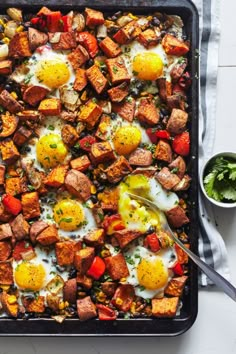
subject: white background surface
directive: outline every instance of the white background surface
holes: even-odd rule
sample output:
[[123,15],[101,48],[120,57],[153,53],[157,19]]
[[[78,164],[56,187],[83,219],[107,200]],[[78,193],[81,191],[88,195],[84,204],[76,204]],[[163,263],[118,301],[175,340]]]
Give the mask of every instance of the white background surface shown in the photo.
[[[0,338],[0,354],[72,354],[78,353],[85,354],[103,354],[120,353],[141,354],[145,353],[150,354],[158,353],[167,354],[236,354],[236,304],[225,295],[213,288],[209,290],[201,290],[199,294],[199,311],[197,319],[192,328],[182,336],[173,338],[74,338]],[[236,0],[222,0],[221,11],[221,21],[222,29],[219,59],[218,93],[217,108],[217,124],[215,144],[215,151],[230,150],[236,150],[236,114],[235,110],[236,94],[236,39],[234,27],[236,19]],[[216,215],[220,230],[225,240],[229,255],[232,282],[236,285],[236,209],[230,210],[224,210],[216,208]]]

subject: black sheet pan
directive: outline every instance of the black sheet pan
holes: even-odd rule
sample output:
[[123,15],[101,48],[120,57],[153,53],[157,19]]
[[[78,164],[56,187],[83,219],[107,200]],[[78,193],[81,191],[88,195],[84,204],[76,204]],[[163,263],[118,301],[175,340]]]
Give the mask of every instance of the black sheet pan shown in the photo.
[[[199,32],[198,25],[198,14],[194,5],[188,0],[100,0],[93,1],[79,0],[53,0],[49,1],[29,0],[5,0],[0,3],[0,14],[5,13],[5,9],[9,7],[18,7],[23,9],[25,13],[34,13],[43,6],[47,6],[51,9],[59,9],[65,12],[72,9],[77,10],[83,10],[85,6],[100,9],[105,12],[109,12],[113,13],[119,10],[129,11],[139,14],[151,14],[155,11],[160,11],[169,14],[178,15],[182,18],[187,36],[191,43],[191,50],[189,54],[190,71],[193,79],[189,100],[189,111],[191,114],[190,130],[191,138],[191,155],[189,159],[189,168],[192,179],[192,185],[190,189],[190,217],[191,221],[189,230],[191,250],[197,254],[198,238],[198,36]],[[77,319],[66,319],[61,325],[49,318],[41,319],[37,318],[28,320],[0,318],[0,336],[115,336],[173,336],[181,334],[191,327],[196,318],[198,309],[198,274],[196,266],[190,262],[190,270],[189,291],[183,296],[183,307],[181,308],[180,315],[172,319],[148,319],[144,318],[128,319],[118,319],[115,321],[100,321],[96,319],[85,322],[81,322]]]

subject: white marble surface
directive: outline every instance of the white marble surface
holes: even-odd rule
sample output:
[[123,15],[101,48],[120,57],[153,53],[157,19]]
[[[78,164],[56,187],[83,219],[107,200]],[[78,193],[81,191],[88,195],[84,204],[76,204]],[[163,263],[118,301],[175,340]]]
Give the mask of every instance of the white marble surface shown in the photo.
[[[150,354],[158,353],[167,354],[236,354],[236,304],[213,287],[211,290],[201,290],[199,294],[199,311],[197,319],[192,328],[182,336],[174,338],[62,338],[0,338],[0,354],[66,354],[90,354],[99,353],[103,354],[120,353],[141,354],[145,353]],[[236,76],[236,38],[235,33],[232,29],[235,22],[236,6],[236,0],[222,0],[221,13],[222,32],[220,50],[217,110],[217,126],[215,144],[215,151],[222,150],[236,150],[236,119],[235,108],[236,92],[235,88]],[[229,259],[232,281],[236,286],[236,209],[226,210],[215,208],[219,228],[225,240],[229,255]]]

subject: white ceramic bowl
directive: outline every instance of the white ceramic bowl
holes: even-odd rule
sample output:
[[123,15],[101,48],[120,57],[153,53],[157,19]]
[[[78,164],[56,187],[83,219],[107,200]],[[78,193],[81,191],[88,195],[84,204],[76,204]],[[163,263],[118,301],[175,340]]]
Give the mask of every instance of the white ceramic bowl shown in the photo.
[[204,178],[205,171],[209,163],[214,159],[219,156],[226,157],[230,157],[235,159],[236,162],[236,153],[234,152],[221,152],[215,154],[207,160],[204,163],[201,169],[200,174],[200,185],[203,193],[208,200],[215,205],[220,207],[227,208],[231,208],[236,207],[236,202],[228,203],[224,202],[220,202],[213,199],[208,196],[205,190],[203,182]]

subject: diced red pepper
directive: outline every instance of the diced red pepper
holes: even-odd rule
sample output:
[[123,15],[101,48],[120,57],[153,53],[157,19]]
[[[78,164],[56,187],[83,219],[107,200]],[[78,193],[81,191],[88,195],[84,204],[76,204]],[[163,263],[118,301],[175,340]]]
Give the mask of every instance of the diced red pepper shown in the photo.
[[117,231],[125,229],[125,226],[122,219],[120,214],[112,214],[114,215],[104,217],[103,226],[107,234],[110,235]]
[[40,18],[36,17],[35,17],[30,20],[31,24],[36,26],[39,22],[40,20]]
[[160,249],[160,245],[157,235],[155,233],[151,233],[153,234],[150,234],[146,237],[144,241],[144,244],[148,249],[149,247],[152,252],[158,252]]
[[179,80],[178,82],[179,86],[185,90],[186,90],[190,87],[192,79],[191,81],[191,78],[189,72],[185,72]]
[[185,91],[179,84],[180,83],[177,83],[173,85],[172,91],[173,95],[180,94],[178,95],[186,96],[186,92]]
[[14,215],[18,215],[22,209],[22,205],[20,200],[16,198],[11,195],[7,195],[7,194],[3,196],[2,201],[2,202],[4,206],[8,212]]
[[156,132],[157,130],[154,128],[149,128],[145,130],[147,131],[146,132],[150,140],[153,144],[157,143],[158,137],[157,139]]
[[183,275],[184,271],[183,273],[183,268],[181,264],[178,262],[172,267],[173,272],[178,275]]
[[120,310],[126,312],[130,310],[135,295],[134,288],[132,285],[128,284],[122,284],[117,288],[113,297],[111,301],[111,303],[115,306]]
[[77,41],[83,46],[85,47],[92,59],[93,58],[94,58],[99,50],[97,41],[95,37],[96,36],[94,36],[88,32],[81,32],[76,35],[76,37]]
[[65,15],[67,16],[62,16],[62,18],[61,18],[63,22],[63,31],[66,32],[71,32],[72,30],[72,16]]
[[98,314],[99,320],[115,320],[117,316],[116,315],[115,311],[107,306],[106,306],[102,304],[97,304],[96,306],[98,310]]
[[13,258],[17,261],[18,261],[22,259],[22,254],[27,252],[28,251],[32,250],[33,252],[33,248],[32,245],[27,242],[23,240],[24,241],[21,241],[17,242],[14,248],[13,254]]
[[170,139],[170,135],[168,131],[164,130],[157,130],[156,133],[157,138],[164,139]]
[[97,256],[94,259],[92,264],[87,272],[87,276],[88,275],[97,280],[104,274],[105,270],[105,264],[102,258],[101,258]]
[[96,142],[96,138],[90,135],[87,135],[87,136],[79,140],[79,142],[80,148],[84,150],[85,151],[90,152],[91,150],[91,146]]
[[47,22],[47,28],[48,32],[53,32],[51,33],[60,32],[63,30],[64,24],[63,19],[62,21],[62,16],[60,11],[54,11],[47,15],[46,14]]
[[190,137],[188,132],[183,132],[182,134],[176,135],[173,141],[172,145],[174,152],[182,156],[186,156],[189,155],[190,149]]

